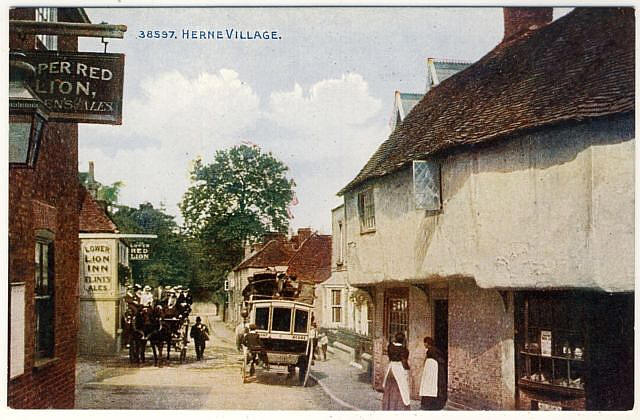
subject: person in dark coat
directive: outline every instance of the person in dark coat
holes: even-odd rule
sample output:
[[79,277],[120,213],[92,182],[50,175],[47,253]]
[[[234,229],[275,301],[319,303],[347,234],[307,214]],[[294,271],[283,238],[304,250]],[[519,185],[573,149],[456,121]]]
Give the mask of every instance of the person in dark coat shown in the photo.
[[196,323],[192,327],[190,332],[190,336],[194,341],[196,353],[197,360],[202,360],[206,344],[209,339],[209,331],[207,326],[201,323],[201,317],[197,315],[196,319]]
[[410,410],[409,366],[408,362],[409,352],[405,344],[405,335],[400,332],[395,335],[393,343],[389,343],[387,351],[389,359],[389,365],[383,381],[383,392],[382,410]]
[[424,337],[424,344],[427,352],[421,380],[420,392],[421,400],[421,408],[424,410],[440,410],[444,407],[447,397],[447,383],[446,362],[443,354],[436,346],[434,340],[430,337]]
[[248,361],[250,364],[250,371],[249,373],[252,377],[255,373],[255,365],[256,361],[261,360],[264,362],[266,370],[269,366],[266,354],[264,351],[261,339],[257,331],[257,327],[254,323],[249,326],[249,332],[245,334],[242,340],[242,344],[247,347],[249,353],[248,357]]

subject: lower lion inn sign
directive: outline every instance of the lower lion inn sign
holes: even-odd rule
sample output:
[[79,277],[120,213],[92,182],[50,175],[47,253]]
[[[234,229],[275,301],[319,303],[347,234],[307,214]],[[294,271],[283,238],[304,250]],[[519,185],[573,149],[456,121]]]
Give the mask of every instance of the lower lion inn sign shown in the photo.
[[120,125],[122,121],[122,103],[124,55],[100,53],[49,51],[45,52],[35,51],[23,51],[25,58],[36,70],[36,75],[29,85],[43,102],[48,111],[50,120],[90,123],[96,123]]

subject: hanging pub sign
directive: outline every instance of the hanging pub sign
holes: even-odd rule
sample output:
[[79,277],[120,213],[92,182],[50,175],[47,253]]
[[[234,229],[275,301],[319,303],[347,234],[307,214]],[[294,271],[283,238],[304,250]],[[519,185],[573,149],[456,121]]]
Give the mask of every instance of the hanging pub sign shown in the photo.
[[81,52],[47,51],[19,51],[25,54],[25,60],[35,68],[37,74],[30,82],[30,86],[46,107],[50,121],[61,121],[83,123],[94,123],[120,125],[122,121],[122,104],[124,61],[124,54],[116,54]]
[[131,245],[129,253],[130,257],[128,258],[131,260],[149,260],[150,254],[150,249],[149,244],[142,242],[136,242]]

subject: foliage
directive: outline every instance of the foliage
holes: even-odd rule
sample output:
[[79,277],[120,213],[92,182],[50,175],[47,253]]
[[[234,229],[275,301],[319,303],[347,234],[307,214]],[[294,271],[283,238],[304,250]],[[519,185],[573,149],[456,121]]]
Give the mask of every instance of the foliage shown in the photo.
[[212,163],[206,165],[199,159],[195,161],[191,174],[193,184],[185,194],[180,206],[185,223],[185,230],[199,245],[201,267],[207,267],[207,273],[199,279],[203,286],[222,294],[222,285],[227,274],[243,257],[244,244],[250,241],[256,241],[267,231],[287,232],[288,226],[287,205],[291,202],[293,195],[293,181],[286,178],[287,167],[270,153],[263,153],[259,148],[241,145],[224,150],[217,151]]
[[112,214],[112,218],[122,233],[156,234],[159,238],[147,240],[150,245],[150,259],[143,261],[134,260],[130,261],[132,272],[132,278],[134,282],[148,284],[152,286],[163,285],[190,285],[193,275],[193,255],[186,237],[182,235],[173,217],[164,213],[163,209],[155,209],[151,203],[142,203],[138,209],[125,206],[116,206],[117,211]]

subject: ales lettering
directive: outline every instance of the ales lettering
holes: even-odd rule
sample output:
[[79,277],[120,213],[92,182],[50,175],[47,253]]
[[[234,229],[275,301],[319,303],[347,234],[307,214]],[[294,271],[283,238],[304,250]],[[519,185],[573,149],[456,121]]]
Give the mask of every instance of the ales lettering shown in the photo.
[[111,289],[112,279],[111,266],[112,258],[110,246],[104,245],[87,245],[83,247],[84,279],[83,286],[85,291],[89,293],[102,292],[109,292]]

